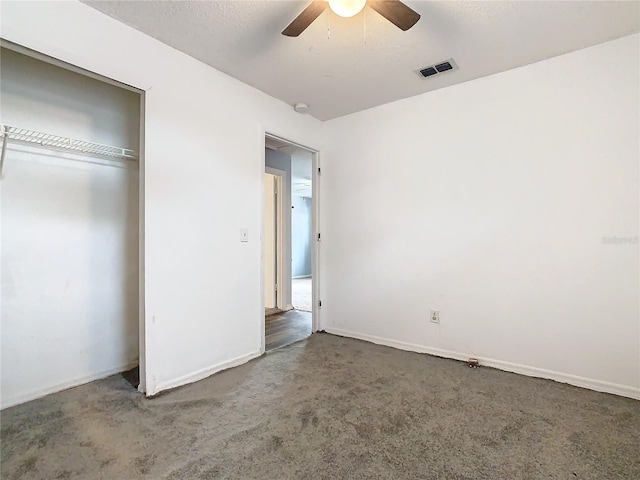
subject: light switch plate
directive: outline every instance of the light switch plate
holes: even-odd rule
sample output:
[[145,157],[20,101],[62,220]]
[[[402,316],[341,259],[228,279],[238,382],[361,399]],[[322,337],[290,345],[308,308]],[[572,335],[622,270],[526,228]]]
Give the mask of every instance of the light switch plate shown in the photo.
[[243,242],[247,242],[249,241],[248,234],[248,229],[246,228],[241,228],[240,231],[240,241]]

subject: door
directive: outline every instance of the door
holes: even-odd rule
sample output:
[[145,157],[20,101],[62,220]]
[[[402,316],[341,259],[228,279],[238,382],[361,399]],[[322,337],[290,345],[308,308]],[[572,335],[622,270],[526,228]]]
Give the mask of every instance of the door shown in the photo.
[[264,204],[265,208],[264,217],[264,256],[265,308],[277,308],[277,201],[276,196],[277,176],[265,172],[264,177],[264,189],[265,195]]

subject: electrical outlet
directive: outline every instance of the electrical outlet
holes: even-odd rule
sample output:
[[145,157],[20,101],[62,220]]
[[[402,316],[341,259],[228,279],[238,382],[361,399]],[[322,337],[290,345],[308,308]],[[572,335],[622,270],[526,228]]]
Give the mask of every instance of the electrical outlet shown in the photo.
[[433,323],[438,324],[440,323],[440,319],[439,312],[438,310],[431,310],[430,313],[430,322]]

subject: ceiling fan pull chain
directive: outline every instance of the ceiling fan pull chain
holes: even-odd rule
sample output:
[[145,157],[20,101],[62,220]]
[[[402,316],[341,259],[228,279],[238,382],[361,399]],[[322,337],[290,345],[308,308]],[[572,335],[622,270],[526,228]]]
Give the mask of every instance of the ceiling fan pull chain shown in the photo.
[[327,38],[329,39],[331,38],[330,31],[331,24],[330,21],[331,17],[331,13],[329,10],[327,13]]

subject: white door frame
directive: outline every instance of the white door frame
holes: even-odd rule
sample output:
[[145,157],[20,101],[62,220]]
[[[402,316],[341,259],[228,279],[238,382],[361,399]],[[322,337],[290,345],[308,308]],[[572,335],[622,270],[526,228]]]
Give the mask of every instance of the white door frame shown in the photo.
[[[275,176],[276,202],[276,244],[275,248],[276,252],[276,308],[283,310],[291,309],[290,300],[290,293],[286,283],[286,279],[287,275],[285,258],[289,256],[287,253],[290,248],[290,242],[285,241],[290,235],[290,222],[286,221],[286,211],[285,199],[288,198],[288,189],[286,180],[287,172],[285,171],[265,166],[265,172]],[[266,225],[263,225],[263,234]],[[263,247],[263,256],[264,254],[264,245]]]
[[[320,234],[320,151],[295,142],[280,136],[262,131],[261,172],[272,173],[267,170],[265,159],[266,137],[309,151],[312,155],[312,234],[313,238],[311,258],[312,268],[312,333],[322,330],[320,310],[320,274],[319,270],[321,245]],[[261,235],[260,277],[261,291],[261,305],[259,318],[262,336],[260,353],[265,353],[265,326],[264,317],[265,307],[264,276],[264,243]],[[289,222],[288,231],[279,234],[280,238],[288,238],[289,248],[286,257],[289,261],[288,278],[279,281],[287,293],[290,299],[290,288],[291,272],[290,261],[291,257],[290,242],[291,231]],[[264,202],[260,211],[261,219],[261,231],[264,232]],[[287,192],[290,187],[283,181],[283,192]],[[261,182],[263,191],[261,198],[263,203],[265,194],[263,182]],[[285,255],[279,255],[279,259],[284,259]],[[290,216],[290,204],[287,209]],[[283,193],[282,198],[287,198]]]

